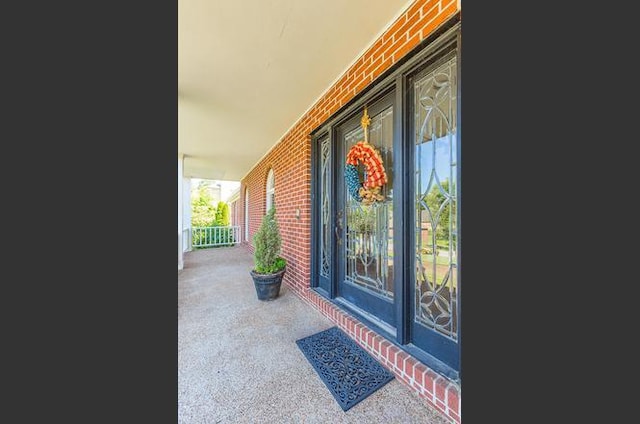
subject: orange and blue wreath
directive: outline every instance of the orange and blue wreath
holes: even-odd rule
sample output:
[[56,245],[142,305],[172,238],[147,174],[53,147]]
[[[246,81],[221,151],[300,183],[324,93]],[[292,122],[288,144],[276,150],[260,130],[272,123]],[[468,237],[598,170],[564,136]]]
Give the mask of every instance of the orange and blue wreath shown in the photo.
[[[346,158],[345,175],[345,179],[349,193],[356,201],[368,204],[378,201],[383,201],[384,197],[380,192],[381,188],[387,181],[387,177],[380,153],[372,145],[365,141],[360,141],[353,146],[349,151]],[[361,164],[364,165],[364,181],[361,182],[357,167]]]

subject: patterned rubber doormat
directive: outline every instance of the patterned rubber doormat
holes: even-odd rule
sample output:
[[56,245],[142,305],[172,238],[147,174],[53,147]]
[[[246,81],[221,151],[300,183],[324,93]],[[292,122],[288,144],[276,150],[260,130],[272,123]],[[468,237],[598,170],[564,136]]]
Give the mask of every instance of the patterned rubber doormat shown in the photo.
[[393,374],[388,371],[355,342],[335,326],[328,329],[296,341],[296,343],[334,397],[343,410],[346,411],[376,391],[394,378]]

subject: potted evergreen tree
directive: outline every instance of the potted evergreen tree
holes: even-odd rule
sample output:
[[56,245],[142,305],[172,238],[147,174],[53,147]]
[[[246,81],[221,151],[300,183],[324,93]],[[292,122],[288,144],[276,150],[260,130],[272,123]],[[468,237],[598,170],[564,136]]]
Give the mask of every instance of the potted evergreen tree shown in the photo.
[[279,294],[282,279],[286,269],[286,260],[280,256],[281,242],[281,238],[278,224],[275,217],[275,209],[273,206],[263,218],[260,227],[253,237],[254,245],[254,269],[249,272],[253,279],[258,299],[261,300],[271,300],[277,298]]

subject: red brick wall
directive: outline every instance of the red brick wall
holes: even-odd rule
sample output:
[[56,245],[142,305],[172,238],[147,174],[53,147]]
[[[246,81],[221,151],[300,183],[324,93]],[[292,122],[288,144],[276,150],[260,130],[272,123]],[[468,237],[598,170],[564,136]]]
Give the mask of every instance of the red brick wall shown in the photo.
[[[460,387],[437,374],[366,327],[355,318],[340,310],[310,290],[311,250],[311,157],[310,132],[320,125],[427,37],[438,27],[456,14],[460,9],[457,0],[416,0],[407,9],[371,46],[285,135],[249,173],[242,181],[239,217],[244,235],[244,199],[245,187],[249,187],[249,230],[251,239],[266,212],[266,180],[269,169],[273,168],[275,175],[275,198],[276,214],[283,238],[282,255],[289,262],[283,281],[306,302],[328,317],[391,370],[399,379],[454,422],[460,422]],[[253,251],[252,244],[245,244],[249,251]],[[300,209],[300,218],[296,218],[296,209]]]
[[[249,220],[250,240],[257,230],[266,211],[266,181],[269,170],[273,167],[275,180],[275,198],[276,216],[282,236],[282,255],[287,261],[287,270],[283,282],[299,290],[310,287],[310,241],[311,237],[310,194],[311,179],[310,174],[311,153],[308,137],[293,136],[289,133],[279,144],[275,146],[263,160],[255,166],[242,182],[242,193],[245,186],[249,186]],[[244,205],[240,210],[244,230]],[[296,209],[300,209],[300,219],[296,218]],[[253,252],[253,246],[249,245],[249,249]]]

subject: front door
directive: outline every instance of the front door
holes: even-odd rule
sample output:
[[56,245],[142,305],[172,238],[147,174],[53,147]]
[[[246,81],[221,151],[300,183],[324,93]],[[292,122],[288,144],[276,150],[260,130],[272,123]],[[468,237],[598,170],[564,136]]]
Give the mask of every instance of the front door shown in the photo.
[[460,369],[460,212],[460,133],[459,34],[453,32],[435,49],[426,51],[399,68],[393,80],[320,128],[314,138],[314,150],[312,194],[314,198],[314,255],[312,284],[317,291],[357,317],[431,367],[456,379]]
[[393,148],[394,142],[393,91],[367,107],[368,120],[361,109],[336,129],[337,152],[336,175],[336,215],[337,297],[345,302],[357,312],[391,327],[396,327],[394,283],[394,249],[396,245],[393,227]]

